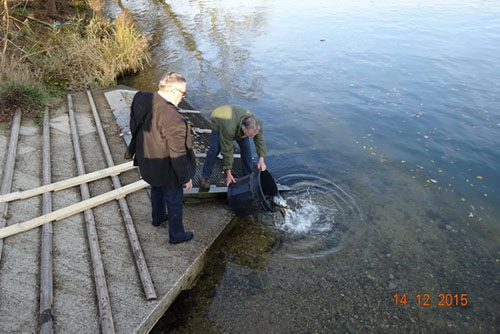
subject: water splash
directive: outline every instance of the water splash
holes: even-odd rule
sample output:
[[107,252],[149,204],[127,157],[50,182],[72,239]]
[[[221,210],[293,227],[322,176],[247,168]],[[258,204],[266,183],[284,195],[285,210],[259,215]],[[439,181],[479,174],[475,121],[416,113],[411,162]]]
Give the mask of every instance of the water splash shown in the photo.
[[277,250],[292,258],[313,258],[327,255],[335,252],[343,248],[350,237],[361,228],[362,216],[354,199],[343,189],[329,180],[320,177],[308,175],[290,175],[279,179],[280,183],[285,184],[292,189],[282,198],[275,198],[274,202],[280,209],[282,216],[274,215],[273,225],[280,233]]
[[296,196],[286,199],[281,199],[280,207],[285,207],[284,212],[285,213],[283,221],[277,225],[279,229],[292,235],[301,235],[311,233],[318,233],[330,231],[333,227],[335,223],[334,217],[337,212],[336,208],[327,208],[319,203],[315,203],[308,189],[307,192],[302,196]]

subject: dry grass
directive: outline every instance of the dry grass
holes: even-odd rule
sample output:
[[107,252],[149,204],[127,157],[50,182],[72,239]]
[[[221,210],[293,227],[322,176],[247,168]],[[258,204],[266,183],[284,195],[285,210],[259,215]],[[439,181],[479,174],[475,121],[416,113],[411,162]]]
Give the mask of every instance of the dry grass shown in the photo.
[[[0,66],[0,109],[10,108],[16,105],[42,107],[46,102],[47,91],[78,90],[85,88],[104,87],[116,84],[116,77],[141,70],[150,60],[147,41],[143,34],[138,31],[130,15],[124,12],[112,21],[95,15],[92,19],[74,18],[61,24],[45,21],[23,14],[13,13],[3,10],[1,14],[6,24],[0,27],[0,51],[2,55]],[[95,0],[92,4],[97,10],[101,0]]]
[[79,23],[64,25],[46,36],[45,42],[37,45],[38,50],[47,50],[30,58],[43,73],[45,78],[65,82],[67,89],[78,89],[84,87],[102,87],[114,84],[117,77],[123,74],[140,70],[149,61],[148,46],[147,40],[135,29],[133,21],[125,14],[121,14],[113,23],[101,18],[96,17],[92,18],[88,25],[81,32]]
[[89,5],[94,12],[97,13],[101,12],[104,8],[105,4],[105,1],[103,0],[87,0],[88,5]]
[[31,67],[26,62],[22,62],[12,57],[3,57],[0,63],[0,120],[8,120],[11,112],[17,107],[22,107],[26,109],[40,109],[48,103],[48,94],[41,80],[41,73],[38,71],[33,71]]

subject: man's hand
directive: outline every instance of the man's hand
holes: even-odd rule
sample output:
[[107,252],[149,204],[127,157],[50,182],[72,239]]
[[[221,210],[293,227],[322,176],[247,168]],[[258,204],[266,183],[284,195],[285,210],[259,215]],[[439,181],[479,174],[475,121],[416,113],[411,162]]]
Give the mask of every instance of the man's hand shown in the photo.
[[226,185],[228,188],[231,183],[235,183],[236,182],[234,178],[231,173],[231,171],[229,168],[226,172]]
[[264,162],[264,157],[259,157],[258,164],[258,169],[262,170],[260,171],[265,171],[267,168],[266,164]]
[[192,179],[191,179],[185,184],[184,185],[184,190],[188,191],[192,189],[193,184],[192,183]]

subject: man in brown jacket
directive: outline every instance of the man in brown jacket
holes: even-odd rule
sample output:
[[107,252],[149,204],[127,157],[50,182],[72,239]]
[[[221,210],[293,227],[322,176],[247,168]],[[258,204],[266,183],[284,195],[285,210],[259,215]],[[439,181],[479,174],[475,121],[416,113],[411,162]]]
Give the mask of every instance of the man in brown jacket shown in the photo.
[[[193,232],[184,232],[183,219],[183,189],[190,190],[192,186],[192,180],[195,170],[195,158],[192,148],[192,142],[189,125],[182,117],[178,110],[177,106],[184,96],[186,91],[186,81],[180,74],[169,72],[160,81],[158,91],[152,95],[152,110],[146,117],[143,125],[137,137],[136,152],[136,160],[143,179],[151,185],[152,224],[158,226],[167,219],[169,223],[169,242],[175,244],[193,239]],[[168,211],[168,216],[165,208],[165,203]]]

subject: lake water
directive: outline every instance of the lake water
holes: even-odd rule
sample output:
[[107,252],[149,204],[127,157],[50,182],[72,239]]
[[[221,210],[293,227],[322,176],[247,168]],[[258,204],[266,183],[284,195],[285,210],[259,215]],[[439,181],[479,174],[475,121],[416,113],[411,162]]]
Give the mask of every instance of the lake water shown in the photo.
[[262,119],[268,149],[267,166],[279,182],[293,188],[284,198],[289,208],[284,216],[269,213],[237,219],[235,227],[192,291],[182,294],[153,331],[159,333],[496,333],[500,327],[500,176],[500,1],[477,0],[409,1],[262,0],[178,1],[131,0],[108,4],[107,12],[113,15],[127,7],[152,43],[153,65],[147,70],[122,82],[134,88],[154,90],[161,75],[168,70],[182,73],[188,79],[187,101],[207,113],[222,104],[237,103],[249,108]]

